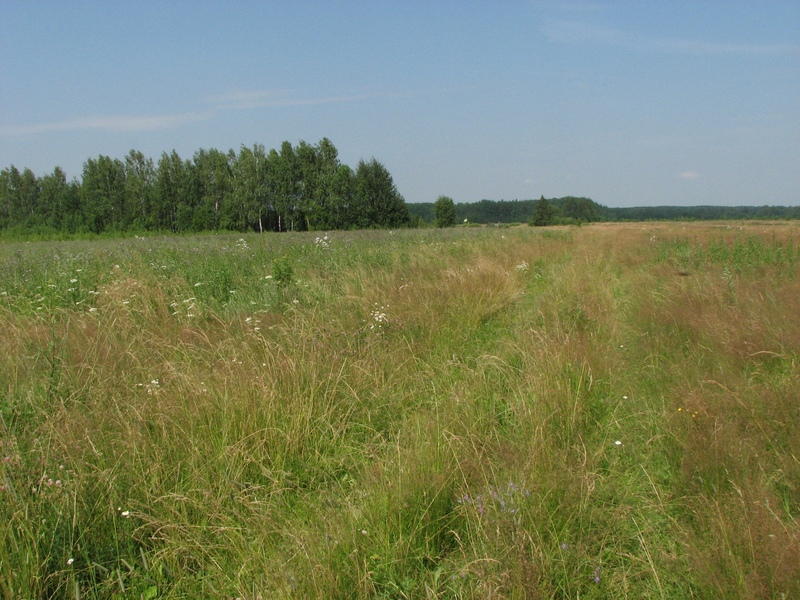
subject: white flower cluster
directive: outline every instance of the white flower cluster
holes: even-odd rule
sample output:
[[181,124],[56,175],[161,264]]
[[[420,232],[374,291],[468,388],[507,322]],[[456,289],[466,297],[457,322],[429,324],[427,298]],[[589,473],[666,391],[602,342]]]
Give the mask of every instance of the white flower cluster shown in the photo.
[[371,312],[371,316],[373,321],[370,325],[370,329],[377,329],[379,330],[383,328],[383,324],[390,322],[385,312],[386,307],[382,306],[378,307],[375,303],[375,309]]
[[314,244],[317,247],[325,249],[329,248],[329,237],[326,233],[323,237],[316,237]]
[[145,384],[139,383],[136,387],[144,388],[149,395],[157,394],[160,390],[160,381],[156,378]]

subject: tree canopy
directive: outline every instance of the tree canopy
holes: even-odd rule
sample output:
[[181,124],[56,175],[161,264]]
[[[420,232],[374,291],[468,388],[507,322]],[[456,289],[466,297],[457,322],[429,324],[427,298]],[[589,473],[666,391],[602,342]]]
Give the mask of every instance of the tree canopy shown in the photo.
[[547,200],[543,196],[534,204],[534,211],[530,221],[531,224],[535,226],[543,226],[552,225],[555,220],[555,211],[548,200]]
[[403,196],[399,193],[387,168],[375,158],[360,161],[355,171],[339,161],[337,149],[329,139],[324,138],[317,144],[283,142],[279,150],[267,150],[259,144],[225,152],[215,149],[199,149],[190,160],[181,158],[177,152],[163,153],[156,163],[134,149],[122,160],[100,155],[84,162],[81,179],[68,182],[65,173],[57,166],[52,173],[39,178],[27,168],[20,172],[14,165],[0,171],[0,228],[28,232],[97,233],[131,231],[197,232],[210,230],[271,231],[401,227],[410,225],[411,218]]
[[456,211],[454,202],[452,198],[445,196],[439,196],[434,206],[435,218],[435,225],[440,228],[453,226],[456,222]]

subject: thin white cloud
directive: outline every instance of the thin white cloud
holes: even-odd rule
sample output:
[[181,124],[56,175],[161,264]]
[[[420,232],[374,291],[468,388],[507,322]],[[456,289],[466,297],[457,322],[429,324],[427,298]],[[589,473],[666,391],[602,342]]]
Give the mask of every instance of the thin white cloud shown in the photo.
[[200,121],[208,120],[225,111],[270,107],[308,106],[335,103],[344,103],[383,97],[387,98],[403,96],[408,94],[381,94],[371,93],[309,97],[301,97],[284,90],[256,90],[252,91],[238,91],[204,98],[203,102],[211,106],[207,111],[162,115],[104,116],[90,116],[61,121],[25,124],[0,125],[0,136],[6,137],[31,135],[63,131],[92,130],[102,130],[114,132],[136,132],[169,129]]
[[706,55],[739,55],[758,56],[791,54],[800,52],[800,47],[796,44],[746,44],[711,42],[707,41],[676,38],[669,38],[641,35],[620,30],[598,27],[583,22],[565,21],[553,21],[542,27],[543,33],[552,41],[564,43],[596,43],[640,51]]
[[700,177],[700,175],[698,172],[689,170],[691,171],[685,171],[681,173],[680,172],[679,178],[684,179],[696,179]]
[[299,97],[285,90],[256,90],[252,91],[239,91],[208,97],[203,100],[221,110],[235,110],[271,107],[305,106],[334,103],[341,103],[364,100],[378,97],[380,95],[367,93],[363,94],[310,97]]
[[170,115],[116,116],[92,116],[63,121],[20,125],[0,125],[0,136],[20,136],[61,131],[88,130],[103,130],[117,132],[127,132],[150,131],[174,128],[189,123],[205,120],[211,117],[213,113],[205,112],[196,112]]

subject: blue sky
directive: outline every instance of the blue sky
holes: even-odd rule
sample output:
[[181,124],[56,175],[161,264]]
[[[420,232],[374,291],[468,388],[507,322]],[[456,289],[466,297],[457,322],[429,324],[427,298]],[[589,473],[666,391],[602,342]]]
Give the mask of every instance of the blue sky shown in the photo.
[[407,202],[431,202],[444,193],[459,202],[585,195],[607,206],[800,204],[800,1],[556,2],[436,2],[432,1],[292,2],[203,1],[71,2],[0,0],[0,166],[29,167],[39,176],[60,165],[70,177],[80,177],[84,160],[103,154],[121,159],[133,148],[155,159],[174,148],[185,159],[201,148],[233,149],[257,143],[276,149],[284,141],[331,139],[348,165],[374,156],[388,168]]

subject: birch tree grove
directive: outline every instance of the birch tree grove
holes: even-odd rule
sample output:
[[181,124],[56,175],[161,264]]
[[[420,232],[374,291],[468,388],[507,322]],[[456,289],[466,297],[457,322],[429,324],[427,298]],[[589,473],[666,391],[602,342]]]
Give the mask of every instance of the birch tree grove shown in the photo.
[[183,160],[176,151],[162,153],[157,163],[134,149],[121,161],[104,155],[85,161],[80,180],[67,181],[66,174],[57,166],[52,174],[39,178],[27,168],[20,172],[14,165],[0,171],[0,229],[28,232],[102,233],[109,231],[154,231],[191,232],[223,230],[240,231],[287,231],[398,227],[411,225],[410,214],[386,167],[375,159],[360,162],[355,170],[340,162],[337,149],[329,139],[324,138],[317,144],[283,142],[279,150],[267,150],[259,144],[225,152],[212,148],[198,150],[191,159]]

